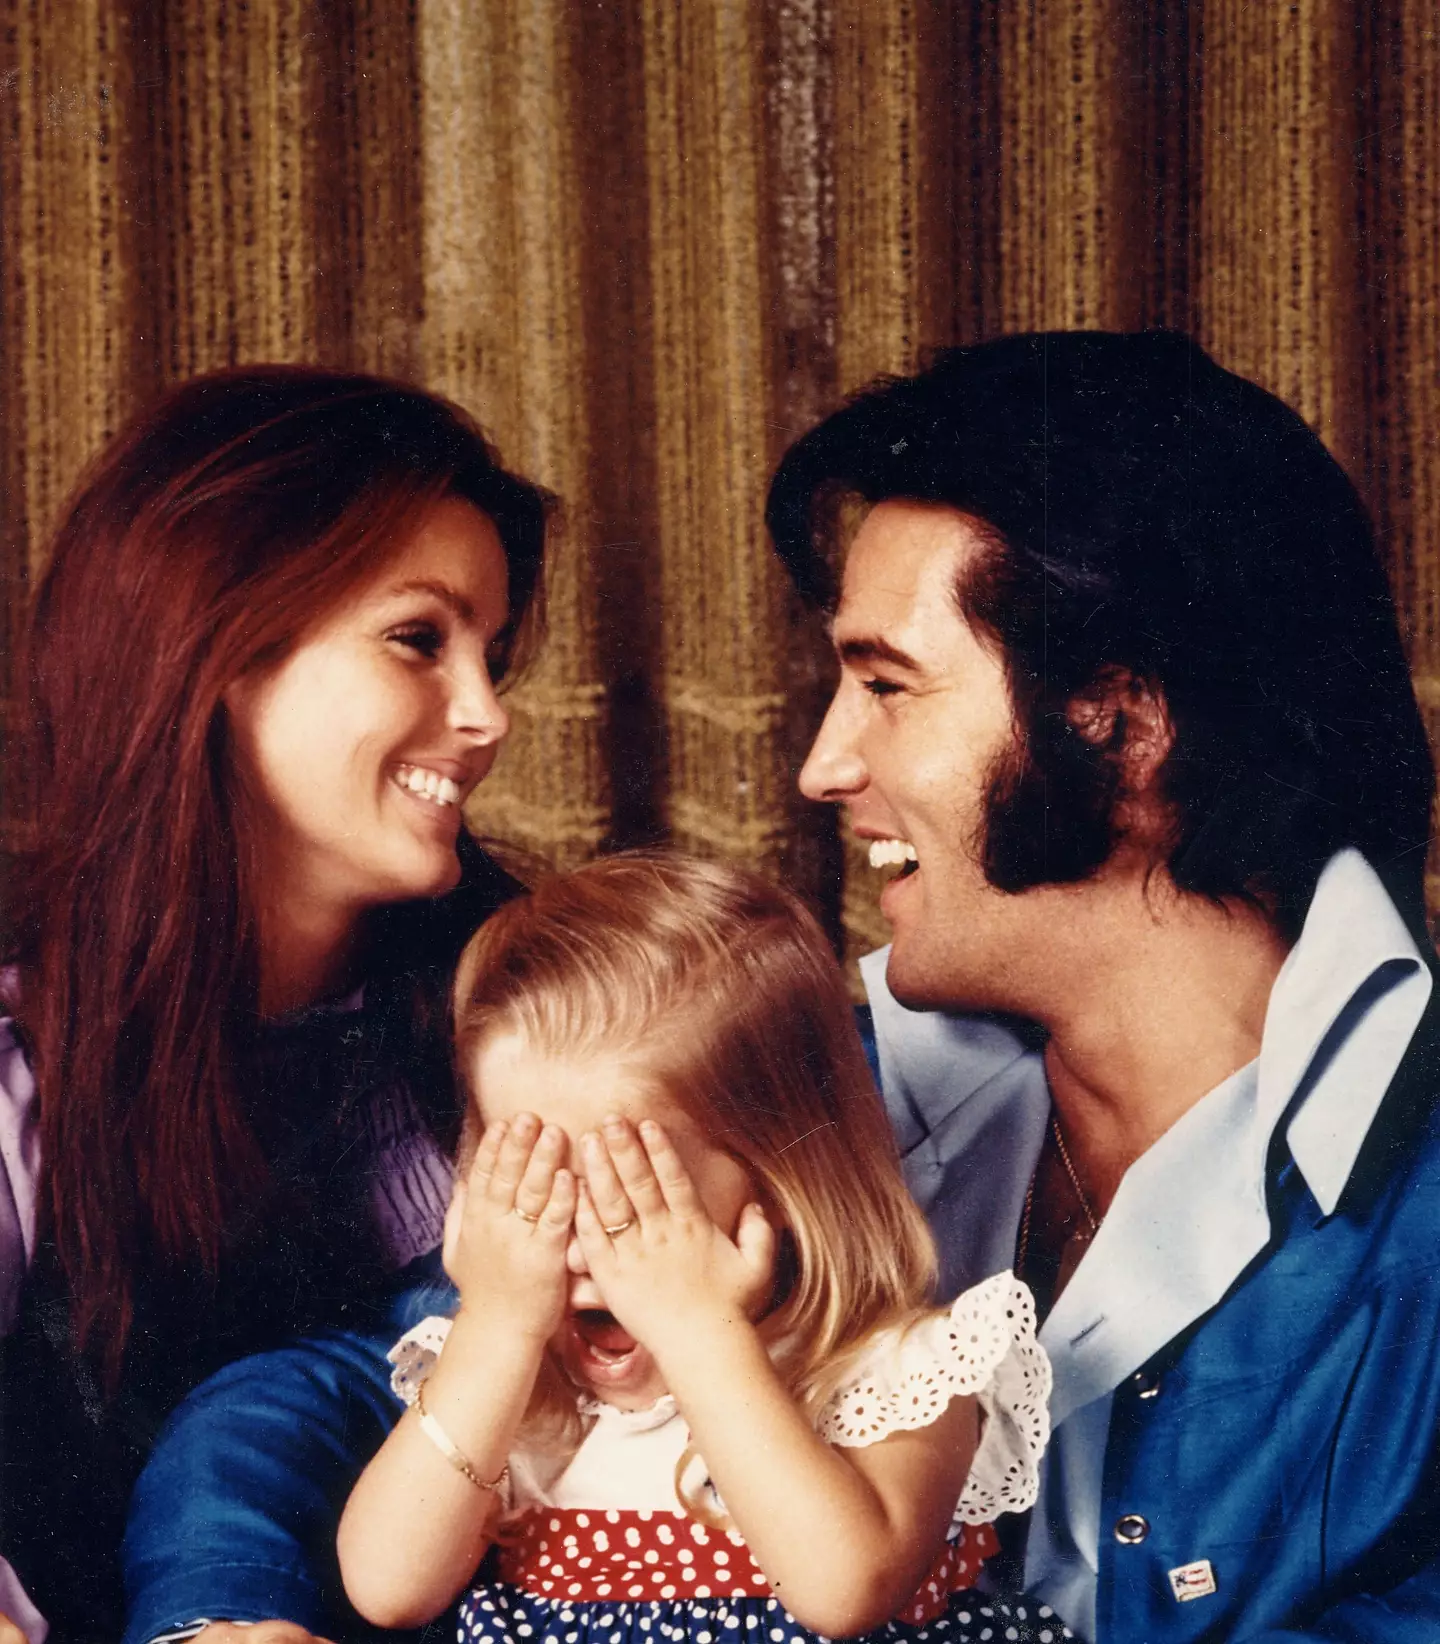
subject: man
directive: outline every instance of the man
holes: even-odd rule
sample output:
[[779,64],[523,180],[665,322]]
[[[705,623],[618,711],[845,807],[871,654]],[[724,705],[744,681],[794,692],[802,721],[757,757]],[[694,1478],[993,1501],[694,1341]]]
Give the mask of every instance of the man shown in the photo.
[[[951,1286],[1013,1264],[1035,1289],[1055,1370],[1052,1447],[1023,1550],[1025,1582],[1085,1636],[1106,1641],[1440,1638],[1440,1073],[1421,891],[1433,775],[1387,592],[1361,505],[1341,471],[1295,414],[1176,335],[1013,337],[943,355],[926,372],[864,393],[791,448],[772,486],[768,520],[801,591],[830,608],[840,682],[800,780],[808,797],[842,805],[875,858],[906,862],[881,895],[893,946],[862,966],[872,1001],[882,1077],[912,1186],[934,1222]],[[856,500],[867,506],[835,591],[826,545]]]

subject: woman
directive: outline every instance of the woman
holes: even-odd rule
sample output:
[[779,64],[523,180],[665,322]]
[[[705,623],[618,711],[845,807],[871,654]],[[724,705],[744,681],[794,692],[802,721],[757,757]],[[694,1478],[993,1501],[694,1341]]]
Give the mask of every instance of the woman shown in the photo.
[[414,389],[311,369],[266,366],[187,383],[102,454],[60,528],[30,616],[6,794],[15,849],[0,1053],[0,1272],[14,1277],[0,1304],[6,1347],[5,1553],[52,1624],[52,1638],[118,1636],[122,1619],[116,1559],[128,1491],[168,1410],[212,1370],[300,1330],[348,1322],[394,1293],[401,1269],[437,1244],[449,1186],[444,1154],[455,1112],[442,1015],[446,979],[464,937],[513,887],[464,834],[460,807],[489,769],[509,725],[495,688],[537,636],[547,497],[503,469],[463,413]]

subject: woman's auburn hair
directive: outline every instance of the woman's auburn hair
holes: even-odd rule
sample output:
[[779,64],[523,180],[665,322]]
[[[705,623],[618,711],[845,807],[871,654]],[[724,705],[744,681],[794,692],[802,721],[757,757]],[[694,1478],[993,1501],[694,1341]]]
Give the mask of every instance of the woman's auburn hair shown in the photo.
[[[512,1032],[537,1052],[569,1060],[615,1056],[745,1167],[783,1237],[777,1303],[759,1324],[780,1376],[803,1410],[816,1415],[856,1357],[880,1330],[909,1322],[930,1303],[935,1273],[934,1242],[904,1183],[891,1131],[861,1044],[844,977],[818,924],[796,896],[751,872],[666,853],[644,852],[605,857],[553,878],[499,910],[473,937],[457,968],[454,994],[455,1038],[460,1077],[473,1093],[460,1162],[467,1163],[483,1126],[473,1076],[476,1054],[493,1037]],[[579,1435],[572,1396],[554,1371],[540,1377],[524,1429],[526,1440],[543,1447],[573,1446]]]
[[189,1262],[214,1273],[239,1210],[269,1175],[254,1119],[235,1083],[236,1054],[255,1027],[258,993],[251,830],[232,764],[224,692],[247,671],[274,661],[377,567],[444,495],[467,499],[494,521],[508,562],[511,658],[532,646],[543,618],[540,588],[549,497],[502,467],[467,413],[425,391],[371,377],[303,367],[261,366],[209,374],[180,385],[105,449],[84,477],[53,539],[22,644],[5,794],[11,875],[9,957],[18,972],[12,1008],[38,1080],[41,1154],[40,1218],[72,1294],[75,1337],[117,1378],[142,1270]]

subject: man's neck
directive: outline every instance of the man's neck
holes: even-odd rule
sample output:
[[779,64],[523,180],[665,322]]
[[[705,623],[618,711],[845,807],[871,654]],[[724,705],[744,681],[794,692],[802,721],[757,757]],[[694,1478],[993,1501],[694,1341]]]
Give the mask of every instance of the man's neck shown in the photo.
[[1085,933],[1087,954],[1079,980],[1047,1017],[1046,1068],[1059,1122],[1077,1168],[1098,1210],[1106,1209],[1127,1168],[1200,1099],[1257,1056],[1272,987],[1288,948],[1265,913],[1242,903],[1217,904],[1152,883],[1136,903],[1118,898]]

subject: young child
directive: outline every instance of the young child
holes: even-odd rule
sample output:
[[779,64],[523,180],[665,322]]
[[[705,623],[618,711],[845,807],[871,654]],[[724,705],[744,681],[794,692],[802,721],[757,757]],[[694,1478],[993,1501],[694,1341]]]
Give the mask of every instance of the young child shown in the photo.
[[1029,1507],[1046,1436],[1049,1375],[1027,1290],[1007,1272],[974,1287],[943,1312],[926,1308],[935,1263],[927,1229],[907,1195],[838,970],[817,925],[792,896],[753,876],[676,857],[606,858],[550,882],[491,917],[463,955],[455,987],[457,1054],[475,1101],[444,1250],[461,1302],[453,1320],[427,1320],[396,1346],[394,1388],[410,1407],[357,1485],[341,1523],[339,1551],[347,1592],[362,1614],[383,1626],[419,1625],[463,1593],[459,1637],[487,1644],[791,1643],[818,1634],[1048,1642],[1072,1636],[1045,1606],[971,1591],[999,1512]]

